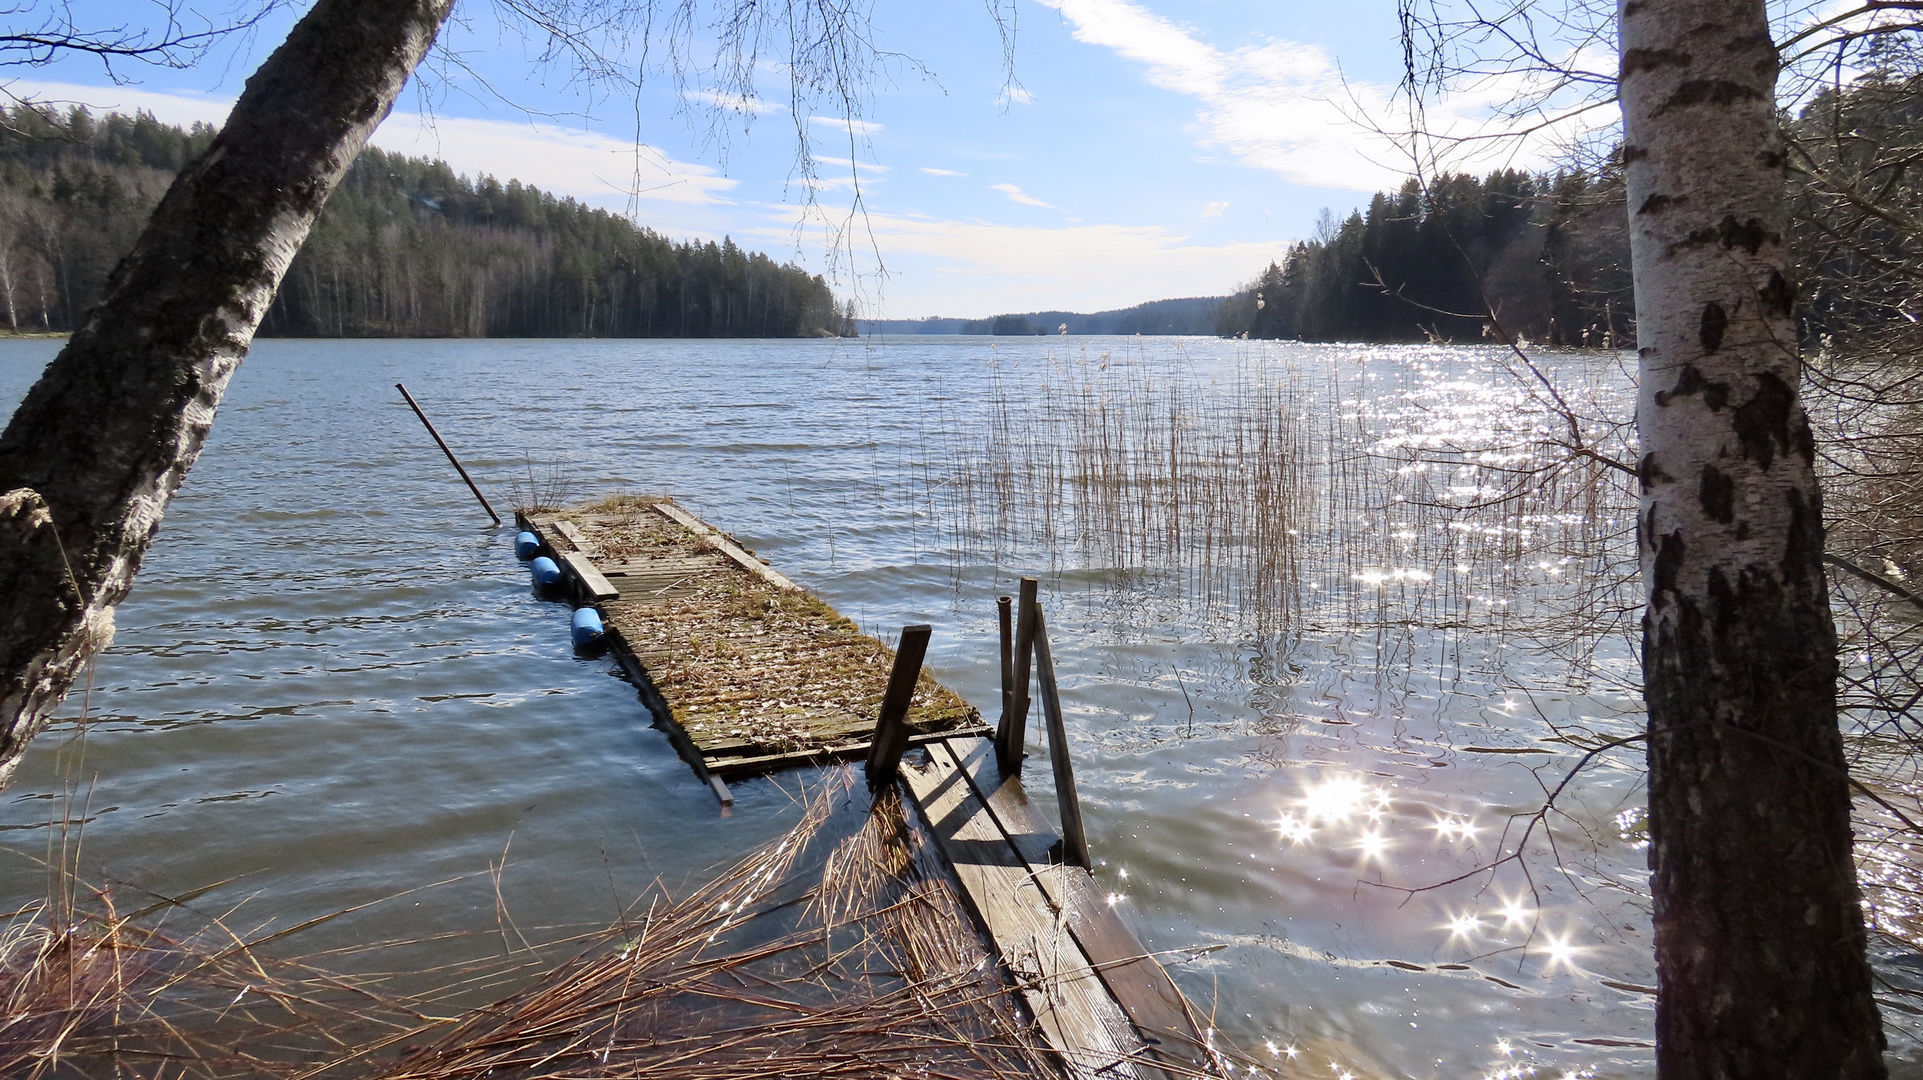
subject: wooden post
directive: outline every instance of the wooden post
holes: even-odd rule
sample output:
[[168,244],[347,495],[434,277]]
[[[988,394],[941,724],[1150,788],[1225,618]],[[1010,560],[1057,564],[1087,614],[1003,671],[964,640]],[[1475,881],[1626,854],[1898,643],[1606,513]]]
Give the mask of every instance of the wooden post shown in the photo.
[[501,520],[482,494],[480,490],[413,397],[401,383],[396,383],[396,387],[454,466],[496,526],[501,525]]
[[1063,861],[1088,869],[1093,868],[1075,788],[1059,694],[1043,616],[1038,603],[1034,609],[1034,627],[1033,648],[1049,744],[1049,755],[1057,791],[1063,834]]
[[1029,692],[1036,616],[1039,612],[1037,599],[1038,581],[1032,577],[1023,577],[1020,584],[1013,655],[1011,686],[1012,692],[1010,708],[1005,712],[998,727],[996,742],[998,763],[1004,774],[1019,774],[1022,768],[1026,721],[1030,705]]
[[906,716],[923,663],[932,628],[926,624],[915,624],[902,627],[894,663],[878,716],[867,766],[870,787],[878,789],[894,781],[908,738]]
[[1012,598],[1003,594],[997,600],[1000,646],[1001,714],[997,730],[997,740],[999,741],[1001,729],[1005,726],[1012,707],[1013,697],[1013,633]]

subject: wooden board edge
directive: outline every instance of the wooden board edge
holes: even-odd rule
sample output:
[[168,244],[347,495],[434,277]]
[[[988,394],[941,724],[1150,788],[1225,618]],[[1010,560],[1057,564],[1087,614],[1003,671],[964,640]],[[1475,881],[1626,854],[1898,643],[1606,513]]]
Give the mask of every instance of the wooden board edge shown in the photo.
[[656,511],[692,531],[711,547],[725,555],[744,569],[755,574],[777,588],[786,591],[803,591],[800,586],[787,577],[748,553],[715,529],[671,502],[662,501],[651,504]]

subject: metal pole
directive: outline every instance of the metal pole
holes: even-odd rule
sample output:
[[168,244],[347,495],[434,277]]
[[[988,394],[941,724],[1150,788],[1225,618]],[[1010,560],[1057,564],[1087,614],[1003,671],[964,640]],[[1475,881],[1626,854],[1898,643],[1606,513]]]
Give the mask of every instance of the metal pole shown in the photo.
[[396,383],[396,387],[419,418],[461,476],[496,526],[501,525],[501,519],[488,503],[478,487],[418,404],[402,383]]

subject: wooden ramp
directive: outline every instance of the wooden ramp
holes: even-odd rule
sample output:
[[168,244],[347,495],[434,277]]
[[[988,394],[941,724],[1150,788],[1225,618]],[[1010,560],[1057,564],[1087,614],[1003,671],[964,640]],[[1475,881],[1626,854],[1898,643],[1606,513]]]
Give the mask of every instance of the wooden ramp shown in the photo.
[[1036,1022],[1073,1077],[1152,1080],[1221,1075],[1203,1024],[1159,962],[1135,938],[1087,870],[1056,861],[1056,833],[1027,801],[1019,777],[1001,775],[990,741],[977,737],[953,737],[929,742],[902,760],[901,779],[954,871],[963,892],[1017,985]]
[[[602,611],[611,649],[682,753],[727,802],[723,778],[869,754],[895,653],[726,536],[667,500],[616,499],[575,510],[516,513],[521,527],[535,533],[562,568],[578,600]],[[898,790],[916,809],[1038,1027],[1074,1080],[1158,1080],[1225,1075],[1210,1047],[1209,1033],[1156,958],[1132,935],[1087,869],[1064,862],[1055,832],[1029,802],[1018,775],[1003,775],[979,713],[923,671],[906,712],[909,750],[898,766]]]
[[[592,506],[561,511],[516,513],[521,528],[534,532],[562,566],[579,598],[602,611],[611,650],[633,679],[656,718],[702,778],[731,778],[866,755],[894,652],[718,531],[669,501],[616,498]],[[977,710],[923,672],[909,707],[910,745],[950,734],[987,733]]]

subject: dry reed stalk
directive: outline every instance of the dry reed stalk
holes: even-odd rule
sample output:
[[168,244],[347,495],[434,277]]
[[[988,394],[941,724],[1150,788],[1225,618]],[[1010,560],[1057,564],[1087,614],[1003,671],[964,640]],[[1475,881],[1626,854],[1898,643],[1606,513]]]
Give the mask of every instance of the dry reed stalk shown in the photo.
[[382,1080],[457,1080],[490,1076],[789,1078],[928,1076],[1002,1078],[1054,1075],[1051,1061],[1013,1004],[1012,988],[983,946],[950,883],[891,793],[870,813],[866,795],[855,796],[854,770],[840,769],[812,801],[795,831],[742,861],[715,881],[676,902],[657,901],[643,916],[526,990],[421,1036],[433,1041],[379,1074]]

